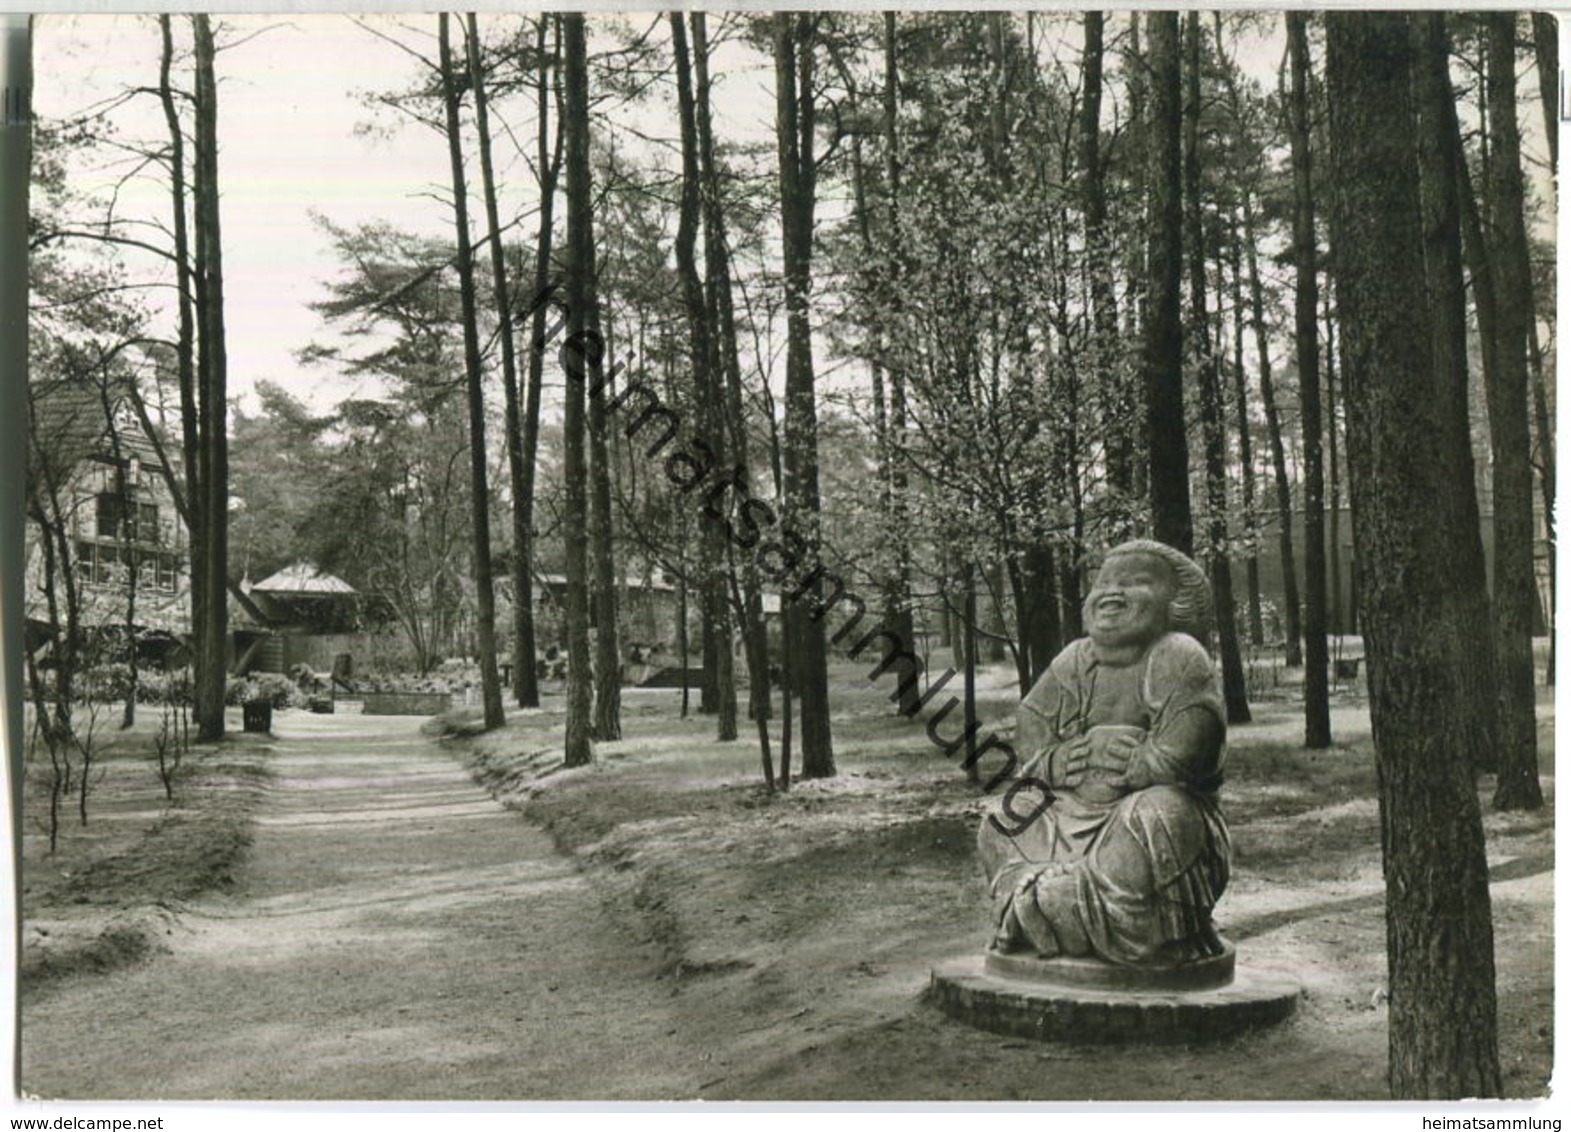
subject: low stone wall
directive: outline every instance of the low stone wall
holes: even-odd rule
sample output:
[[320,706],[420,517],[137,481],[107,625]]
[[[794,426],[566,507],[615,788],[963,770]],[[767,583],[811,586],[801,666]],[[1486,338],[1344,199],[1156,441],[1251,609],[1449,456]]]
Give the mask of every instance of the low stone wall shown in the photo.
[[449,710],[452,700],[451,693],[413,693],[368,692],[360,694],[358,700],[363,706],[359,709],[363,714],[384,715],[420,715],[433,716]]

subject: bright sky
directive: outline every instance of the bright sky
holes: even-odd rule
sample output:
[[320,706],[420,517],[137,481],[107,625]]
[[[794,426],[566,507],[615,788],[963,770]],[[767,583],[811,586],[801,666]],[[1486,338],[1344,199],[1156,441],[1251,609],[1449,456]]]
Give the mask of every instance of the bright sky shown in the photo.
[[[234,388],[247,389],[258,379],[280,380],[299,393],[324,375],[300,372],[290,355],[316,335],[319,319],[304,305],[321,296],[320,284],[335,268],[324,237],[309,218],[312,209],[345,223],[376,214],[428,230],[434,208],[419,199],[444,153],[435,139],[410,130],[389,143],[354,137],[354,125],[367,114],[349,95],[350,85],[377,86],[408,71],[402,56],[341,17],[300,17],[220,56],[220,164],[229,360]],[[35,24],[35,110],[43,117],[71,114],[130,85],[157,83],[159,34],[153,17],[41,17]],[[123,216],[167,216],[168,188],[150,179],[138,179],[121,191]],[[126,137],[158,138],[162,118],[155,98],[148,96],[139,114],[121,113]],[[119,176],[119,169],[107,168],[95,180]]]
[[[338,273],[327,237],[311,220],[313,210],[345,226],[377,218],[427,234],[452,238],[450,210],[432,195],[450,178],[445,143],[436,132],[411,123],[389,133],[357,134],[356,127],[374,118],[359,95],[405,87],[419,64],[345,15],[222,16],[219,42],[237,44],[219,55],[220,169],[231,390],[244,395],[260,380],[274,380],[320,409],[362,391],[325,367],[302,368],[294,360],[295,350],[330,337],[307,304],[324,296],[324,283]],[[35,109],[44,118],[74,114],[129,87],[157,83],[159,32],[153,16],[38,16],[34,33]],[[716,131],[725,140],[763,140],[772,136],[773,76],[769,60],[733,42],[719,48],[716,60]],[[497,145],[503,220],[532,206],[532,177],[505,139]],[[167,188],[157,179],[141,176],[120,188],[121,215],[164,218],[169,211]],[[376,27],[434,57],[436,16],[363,16]],[[148,95],[116,114],[124,141],[157,141],[165,128],[156,98]],[[675,132],[674,97],[668,92],[642,109],[620,112],[619,120],[650,136],[669,139]],[[1275,34],[1240,45],[1245,68],[1272,84],[1282,48]],[[1543,153],[1541,120],[1536,102],[1524,98],[1522,121],[1529,152]],[[499,103],[493,113],[519,116],[514,125],[526,147],[532,136],[529,108]],[[123,164],[91,171],[98,188],[106,189],[126,171]],[[131,251],[127,264],[138,274],[160,268],[148,257],[139,263]],[[470,225],[477,235],[484,223],[474,191]],[[628,25],[643,30],[654,16],[627,14]],[[490,20],[517,20],[512,16],[481,16],[482,32]],[[1074,66],[1075,46],[1064,47],[1065,64]],[[385,126],[396,122],[385,110],[376,119]],[[179,28],[177,43],[189,43],[189,31]],[[1537,91],[1530,75],[1522,89]]]
[[[357,135],[356,127],[373,119],[359,94],[396,90],[408,84],[418,63],[344,15],[281,15],[262,19],[223,16],[220,44],[262,33],[219,54],[219,125],[228,349],[232,391],[244,393],[259,380],[274,380],[321,409],[357,392],[354,386],[325,368],[297,366],[293,353],[310,342],[331,339],[307,304],[324,296],[323,283],[338,274],[329,239],[311,220],[313,210],[344,226],[377,218],[420,232],[452,239],[451,210],[432,195],[450,179],[445,140],[413,122],[389,134]],[[160,38],[155,17],[41,16],[34,25],[35,110],[43,118],[73,114],[130,86],[157,84]],[[717,80],[717,128],[730,138],[769,130],[773,108],[761,58]],[[532,208],[531,173],[501,141],[496,149],[504,224],[512,211]],[[119,191],[123,217],[165,217],[170,209],[167,186],[152,178],[138,178]],[[365,17],[428,56],[436,55],[436,16]],[[117,114],[124,140],[163,138],[164,125],[157,98],[149,94]],[[675,118],[657,102],[638,126],[662,137],[675,130]],[[91,180],[105,189],[126,171],[119,165],[91,171]],[[483,226],[476,185],[472,185],[471,229],[478,236]],[[152,259],[128,251],[127,262],[138,274],[155,268]],[[532,145],[532,119],[514,122],[524,145]],[[530,112],[498,103],[492,115]],[[629,24],[642,30],[652,17],[629,15]],[[382,110],[375,120],[393,126],[394,116]],[[728,47],[724,53],[741,63],[742,50]]]

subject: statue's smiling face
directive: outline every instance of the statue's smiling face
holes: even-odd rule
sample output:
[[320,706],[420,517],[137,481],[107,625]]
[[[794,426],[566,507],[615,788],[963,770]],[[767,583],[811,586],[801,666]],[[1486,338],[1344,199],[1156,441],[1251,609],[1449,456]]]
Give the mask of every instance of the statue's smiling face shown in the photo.
[[1166,630],[1170,606],[1176,591],[1176,580],[1168,564],[1154,555],[1137,552],[1113,555],[1103,563],[1085,603],[1084,615],[1089,634],[1096,644],[1104,646],[1125,646],[1150,642]]

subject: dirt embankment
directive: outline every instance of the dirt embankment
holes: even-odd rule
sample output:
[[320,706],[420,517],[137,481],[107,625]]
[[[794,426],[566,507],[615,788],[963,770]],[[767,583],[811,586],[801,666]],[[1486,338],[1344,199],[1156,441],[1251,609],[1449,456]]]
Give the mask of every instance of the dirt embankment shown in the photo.
[[[882,699],[847,679],[836,694],[836,778],[795,783],[787,796],[763,791],[752,743],[716,744],[710,719],[673,720],[668,694],[631,693],[623,706],[625,742],[600,744],[595,766],[571,771],[559,768],[559,712],[528,713],[504,731],[463,743],[472,771],[498,798],[525,811],[587,870],[607,916],[662,953],[680,1034],[706,1066],[700,1096],[756,1099],[1383,1099],[1386,1095],[1385,937],[1374,773],[1366,711],[1349,702],[1336,709],[1337,749],[1309,753],[1295,746],[1301,725],[1295,705],[1264,705],[1258,723],[1234,730],[1224,800],[1235,843],[1235,879],[1217,914],[1245,964],[1291,974],[1306,988],[1295,1018],[1281,1027],[1209,1047],[1120,1050],[1006,1040],[953,1023],[924,1002],[931,965],[983,946],[986,899],[973,856],[975,829],[985,803],[914,725],[891,719]],[[1510,1096],[1542,1095],[1551,1065],[1553,779],[1544,778],[1551,805],[1536,815],[1487,815],[1495,915],[1503,1067]],[[991,689],[990,719],[1007,713],[1008,689]],[[1545,719],[1544,751],[1553,751],[1552,719]]]
[[237,734],[219,744],[194,746],[182,767],[174,802],[168,800],[134,732],[108,750],[96,769],[85,826],[74,809],[64,816],[57,849],[52,855],[37,819],[40,799],[30,796],[25,814],[33,823],[24,831],[22,929],[18,984],[29,999],[45,993],[63,976],[91,972],[102,973],[132,964],[161,950],[183,908],[196,897],[230,888],[253,838],[253,818],[267,788],[269,743],[265,737]]

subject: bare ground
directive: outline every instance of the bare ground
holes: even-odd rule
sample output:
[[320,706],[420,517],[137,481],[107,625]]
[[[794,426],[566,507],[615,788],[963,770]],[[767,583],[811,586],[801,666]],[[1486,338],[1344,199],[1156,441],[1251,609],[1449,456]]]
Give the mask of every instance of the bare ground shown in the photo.
[[[772,796],[760,790],[754,745],[713,743],[711,719],[673,719],[676,693],[627,693],[623,743],[601,744],[596,767],[560,770],[557,710],[518,713],[505,731],[442,748],[406,720],[281,714],[253,844],[232,885],[181,905],[163,953],[118,974],[62,977],[28,988],[23,1000],[23,1090],[46,1097],[188,1098],[1377,1099],[1386,1096],[1382,897],[1367,714],[1351,699],[1336,708],[1338,750],[1299,751],[1296,707],[1262,704],[1261,722],[1234,730],[1226,806],[1235,841],[1235,879],[1217,915],[1247,964],[1290,972],[1306,986],[1297,1017],[1279,1028],[1212,1047],[1120,1050],[1015,1041],[975,1031],[939,1015],[922,998],[931,965],[982,945],[983,894],[971,847],[982,802],[954,767],[848,668],[837,691],[837,776]],[[1546,709],[1543,742],[1549,808],[1537,815],[1487,815],[1499,970],[1502,1056],[1510,1095],[1541,1096],[1551,1067],[1553,743]],[[1008,712],[1009,685],[1000,678],[984,691],[991,719]],[[469,778],[464,761],[484,786],[523,816],[499,807]]]
[[595,888],[539,831],[484,796],[454,758],[418,732],[419,720],[291,715],[275,717],[274,784],[258,816],[254,844],[232,892],[196,902],[183,914],[164,954],[116,975],[59,980],[24,999],[21,1086],[26,1094],[51,1098],[487,1099],[682,1095],[688,1070],[668,1039],[667,992],[646,957],[601,922]]
[[[892,720],[888,704],[848,668],[837,685],[836,779],[797,783],[786,797],[762,793],[753,743],[714,744],[711,720],[670,721],[671,693],[633,693],[625,703],[625,742],[600,746],[600,764],[584,772],[555,770],[556,750],[540,723],[474,741],[470,755],[483,781],[541,822],[608,887],[614,908],[642,925],[678,980],[677,1008],[684,1030],[713,1067],[699,1094],[714,1099],[1384,1099],[1387,1095],[1383,888],[1367,709],[1349,693],[1335,709],[1336,750],[1303,752],[1298,705],[1261,699],[1254,724],[1234,729],[1224,800],[1235,842],[1235,878],[1217,916],[1246,965],[1290,974],[1305,986],[1296,1018],[1279,1028],[1208,1047],[1124,1050],[1018,1041],[975,1031],[944,1017],[922,999],[933,963],[979,950],[985,939],[985,896],[972,851],[982,802],[916,725]],[[1553,824],[1552,721],[1546,705],[1541,738],[1550,806],[1533,816],[1488,813],[1489,780],[1481,784],[1493,875],[1502,1058],[1508,1095],[1543,1095],[1551,1065]],[[984,716],[1006,715],[1014,687],[1000,670],[984,693]]]

